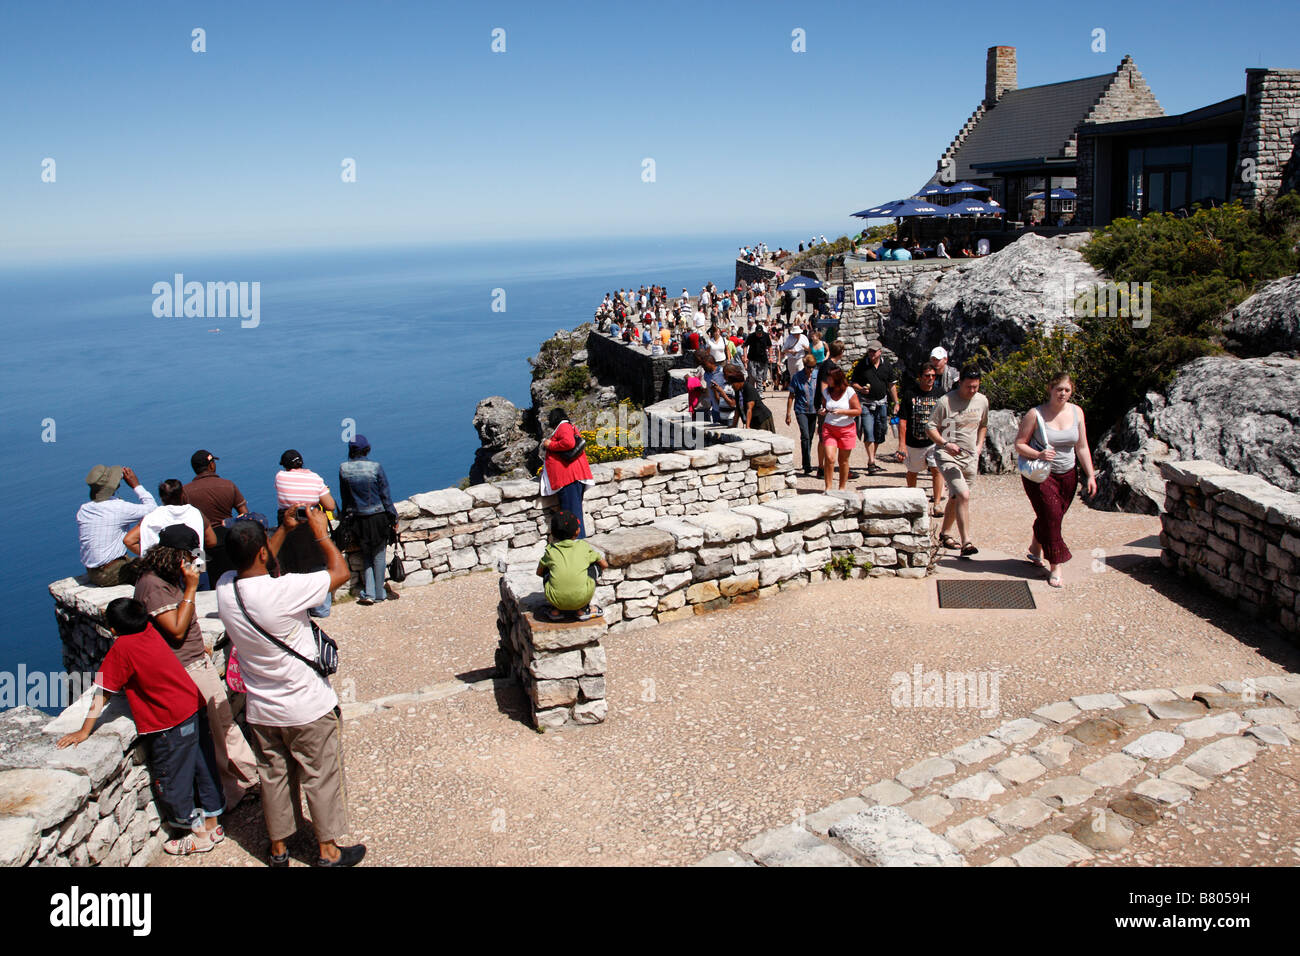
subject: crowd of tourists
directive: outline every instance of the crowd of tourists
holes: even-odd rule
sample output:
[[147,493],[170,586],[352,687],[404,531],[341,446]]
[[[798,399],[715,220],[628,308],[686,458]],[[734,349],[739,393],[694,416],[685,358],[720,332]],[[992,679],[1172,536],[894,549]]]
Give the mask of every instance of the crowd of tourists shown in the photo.
[[[202,448],[191,456],[192,481],[169,478],[158,485],[159,505],[130,467],[96,465],[86,477],[90,499],[77,513],[81,558],[91,584],[103,587],[133,584],[133,595],[110,602],[105,616],[116,637],[97,674],[95,699],[81,729],[59,740],[60,747],[78,744],[91,734],[107,694],[124,693],[147,750],[154,794],[176,836],[163,844],[175,856],[210,852],[225,839],[219,818],[252,791],[260,791],[272,865],[288,866],[287,840],[303,826],[302,801],[305,797],[318,845],[317,866],[352,866],[366,854],[364,845],[341,846],[338,839],[348,832],[338,699],[328,680],[338,662],[335,647],[313,618],[328,617],[333,593],[352,577],[340,544],[361,554],[363,587],[358,604],[369,605],[398,595],[385,582],[387,545],[396,539],[397,514],[382,465],[370,459],[370,441],[357,434],[339,468],[339,501],[294,448],[283,452],[274,482],[276,524],[252,510],[237,485],[217,474],[217,456]],[[195,601],[199,590],[215,589],[218,613],[231,645],[224,687],[198,625]],[[247,737],[232,715],[227,688],[245,693]],[[139,503],[115,497],[124,480]],[[340,524],[331,530],[329,517],[337,510]]]
[[[882,461],[905,465],[905,485],[916,488],[924,474],[933,516],[941,518],[940,545],[968,558],[976,555],[970,501],[987,432],[988,400],[981,392],[978,369],[953,369],[944,346],[936,346],[919,369],[904,374],[885,359],[881,342],[868,341],[865,355],[854,364],[845,363],[842,342],[825,343],[816,325],[829,310],[824,302],[817,312],[792,311],[798,301],[790,294],[779,296],[765,282],[740,283],[731,291],[706,285],[694,299],[685,292],[670,301],[661,286],[607,295],[596,315],[599,327],[624,341],[648,346],[654,354],[681,352],[698,363],[687,379],[688,411],[695,417],[725,426],[775,430],[775,418],[763,395],[774,390],[785,393],[785,424],[797,426],[803,474],[820,476],[826,489],[847,487],[853,450],[864,445],[867,476],[883,474]],[[1066,372],[1055,377],[1048,400],[1023,416],[1016,444],[1025,489],[1036,516],[1026,559],[1044,571],[1052,587],[1062,586],[1061,567],[1071,556],[1060,536],[1061,521],[1080,486],[1091,497],[1097,486],[1081,408],[1069,402],[1073,386]],[[883,448],[892,435],[897,449],[886,456]],[[939,244],[938,255],[947,256],[946,239]],[[888,243],[906,255],[903,241]]]

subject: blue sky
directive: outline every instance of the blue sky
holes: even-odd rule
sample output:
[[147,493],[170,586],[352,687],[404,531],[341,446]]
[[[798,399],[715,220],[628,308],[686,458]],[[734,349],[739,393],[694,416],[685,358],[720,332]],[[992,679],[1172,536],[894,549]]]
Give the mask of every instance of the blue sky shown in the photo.
[[[53,261],[168,249],[215,250],[518,238],[735,233],[737,244],[767,235],[840,234],[858,225],[849,212],[906,194],[926,180],[942,150],[983,95],[985,48],[997,44],[1017,46],[1021,87],[1105,73],[1131,52],[1166,112],[1179,112],[1241,93],[1246,66],[1300,67],[1300,5],[1251,2],[1039,4],[1035,3],[815,4],[764,3],[436,4],[411,2],[263,3],[7,3],[0,13],[0,261]],[[57,162],[57,183],[39,181],[44,157]],[[191,52],[193,27],[206,29],[207,53]],[[357,183],[340,182],[341,161],[357,162]],[[491,52],[491,30],[506,30],[506,53]],[[1092,30],[1106,29],[1106,53],[1092,52]],[[791,32],[805,30],[807,52],[793,53]],[[645,157],[655,159],[656,182],[640,178]]]

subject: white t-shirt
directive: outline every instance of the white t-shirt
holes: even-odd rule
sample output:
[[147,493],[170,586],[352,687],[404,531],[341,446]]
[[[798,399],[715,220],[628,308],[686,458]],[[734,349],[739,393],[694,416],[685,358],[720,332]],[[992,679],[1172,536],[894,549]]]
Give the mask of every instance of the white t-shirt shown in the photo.
[[158,542],[161,530],[174,524],[185,524],[197,532],[201,554],[206,558],[206,553],[203,547],[205,531],[205,522],[199,510],[191,505],[163,505],[148,514],[141,520],[140,541],[140,551],[142,555]]
[[[329,713],[338,703],[337,697],[326,678],[258,632],[239,608],[234,591],[235,571],[224,573],[216,587],[219,615],[238,653],[241,672],[247,688],[247,720],[253,724],[278,727],[307,725]],[[287,574],[277,578],[264,575],[239,580],[239,589],[248,613],[261,627],[309,660],[316,660],[316,648],[307,611],[323,602],[329,589],[330,576],[328,570],[304,574]]]
[[802,333],[796,336],[792,333],[786,336],[782,344],[782,348],[786,352],[788,357],[792,357],[801,360],[803,354],[809,351],[809,343],[807,338]]
[[726,361],[727,355],[727,340],[721,333],[717,339],[705,339],[706,345],[710,351],[716,363],[722,364]]

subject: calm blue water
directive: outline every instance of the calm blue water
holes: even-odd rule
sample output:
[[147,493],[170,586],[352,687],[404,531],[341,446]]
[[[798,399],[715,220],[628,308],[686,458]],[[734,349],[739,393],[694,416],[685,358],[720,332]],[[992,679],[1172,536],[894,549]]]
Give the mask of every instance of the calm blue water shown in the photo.
[[[605,291],[652,282],[695,292],[707,281],[730,287],[737,239],[692,237],[681,239],[585,241],[217,258],[189,255],[107,265],[0,271],[0,325],[7,344],[0,357],[3,408],[0,435],[10,468],[8,513],[0,524],[0,584],[6,619],[0,638],[0,669],[60,670],[61,654],[48,582],[79,572],[75,512],[88,496],[83,477],[95,463],[130,465],[153,494],[163,478],[191,479],[190,454],[202,446],[220,457],[219,474],[236,482],[255,511],[274,512],[273,479],[281,452],[293,446],[337,493],[337,464],[346,457],[342,421],[350,417],[369,439],[398,497],[453,485],[468,473],[478,441],[471,422],[477,400],[497,393],[524,407],[529,401],[527,359],[552,332],[588,320]],[[195,281],[261,281],[261,325],[244,330],[237,319],[154,318],[152,285],[178,272]],[[507,311],[491,312],[492,289],[506,289]],[[55,442],[42,442],[44,419],[55,419]],[[124,484],[119,496],[136,500]]]

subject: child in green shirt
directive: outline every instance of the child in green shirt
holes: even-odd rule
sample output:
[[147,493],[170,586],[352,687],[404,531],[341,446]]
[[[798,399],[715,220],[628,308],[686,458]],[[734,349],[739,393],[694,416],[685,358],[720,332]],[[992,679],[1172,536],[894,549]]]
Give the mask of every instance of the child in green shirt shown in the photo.
[[584,540],[578,539],[579,525],[577,518],[569,511],[559,511],[551,521],[552,543],[548,545],[537,568],[537,574],[544,579],[544,593],[549,605],[538,611],[538,615],[553,622],[571,619],[572,612],[577,612],[576,619],[584,621],[603,615],[603,610],[591,604],[595,588],[595,566],[604,569],[609,565],[598,552]]

